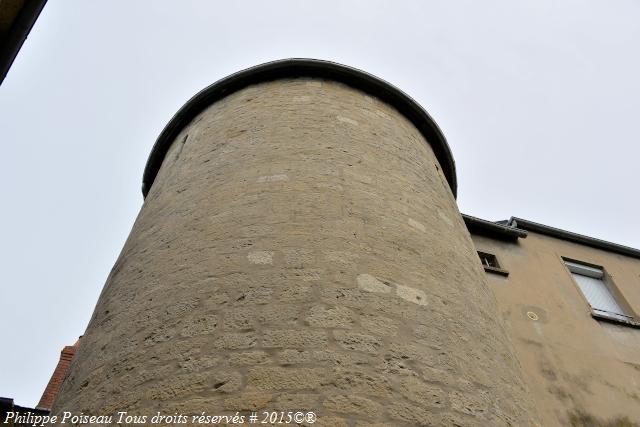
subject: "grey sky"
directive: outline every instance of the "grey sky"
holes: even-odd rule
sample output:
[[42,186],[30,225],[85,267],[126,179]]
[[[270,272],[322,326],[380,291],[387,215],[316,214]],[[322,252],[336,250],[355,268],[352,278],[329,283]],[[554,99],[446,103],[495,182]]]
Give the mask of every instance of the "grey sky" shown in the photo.
[[232,72],[270,60],[292,57],[324,58],[362,69],[395,84],[415,99],[434,117],[447,137],[457,163],[460,211],[493,220],[516,216],[634,247],[640,247],[638,184],[640,128],[640,4],[637,0],[421,1],[100,1],[49,0],[0,89],[1,168],[3,236],[0,257],[0,321],[4,330],[0,360],[0,396],[13,397],[21,406],[36,404],[58,360],[60,350],[83,333],[104,282],[126,238],[142,202],[140,187],[144,164],[157,135],[176,110],[199,89]]

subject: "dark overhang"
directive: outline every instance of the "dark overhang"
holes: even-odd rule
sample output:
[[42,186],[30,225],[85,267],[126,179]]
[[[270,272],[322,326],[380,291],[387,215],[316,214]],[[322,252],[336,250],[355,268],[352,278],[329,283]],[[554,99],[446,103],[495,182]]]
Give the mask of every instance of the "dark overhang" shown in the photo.
[[2,0],[0,3],[0,85],[6,76],[14,60],[32,28],[40,13],[46,4],[46,0]]
[[17,413],[21,413],[21,415],[25,415],[30,412],[32,415],[37,416],[49,415],[50,411],[46,409],[24,407],[16,405],[15,404],[13,399],[9,398],[0,397],[0,418],[3,424],[7,424],[11,426],[16,425],[33,425],[28,423],[24,424],[15,424],[12,422],[15,417],[8,415],[13,412],[14,416]]
[[576,243],[595,248],[636,258],[640,258],[640,250],[591,237],[567,231],[519,218],[515,217],[511,217],[508,224],[511,226],[516,227],[533,232]]
[[173,117],[161,132],[152,149],[144,171],[142,188],[143,196],[146,196],[153,183],[168,149],[179,132],[202,111],[215,102],[237,91],[254,84],[285,78],[312,77],[333,80],[346,84],[374,96],[391,105],[412,122],[422,134],[433,149],[454,196],[457,192],[455,165],[452,154],[443,134],[435,122],[421,106],[399,89],[385,81],[363,71],[336,63],[312,59],[285,59],[262,64],[236,73],[222,79],[202,90],[189,100]]
[[482,235],[503,240],[511,240],[515,241],[519,238],[527,238],[527,232],[517,227],[505,225],[464,214],[462,216],[469,232],[476,235]]

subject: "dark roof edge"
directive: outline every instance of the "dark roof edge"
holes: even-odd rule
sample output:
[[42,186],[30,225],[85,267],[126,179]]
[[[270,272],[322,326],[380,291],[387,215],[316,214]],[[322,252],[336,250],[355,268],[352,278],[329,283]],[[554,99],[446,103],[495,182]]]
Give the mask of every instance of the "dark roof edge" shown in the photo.
[[591,237],[548,226],[531,221],[516,217],[512,217],[509,221],[509,225],[542,234],[568,241],[581,244],[595,248],[636,258],[640,258],[640,250]]
[[0,85],[1,85],[23,44],[40,14],[46,3],[46,0],[30,0],[25,2],[12,24],[5,41],[0,44]]
[[505,225],[464,214],[462,216],[469,232],[473,234],[481,234],[504,240],[516,240],[519,238],[527,238],[527,231],[511,226]]
[[294,58],[274,61],[243,70],[222,79],[202,90],[190,99],[173,117],[161,132],[152,149],[146,164],[143,177],[142,191],[145,198],[152,185],[168,149],[179,132],[198,114],[212,104],[230,94],[253,84],[285,78],[306,77],[318,77],[340,82],[372,95],[393,106],[416,126],[431,146],[455,197],[457,193],[457,183],[454,159],[444,135],[430,115],[416,102],[401,90],[387,82],[363,71],[333,62],[311,59],[298,59]]

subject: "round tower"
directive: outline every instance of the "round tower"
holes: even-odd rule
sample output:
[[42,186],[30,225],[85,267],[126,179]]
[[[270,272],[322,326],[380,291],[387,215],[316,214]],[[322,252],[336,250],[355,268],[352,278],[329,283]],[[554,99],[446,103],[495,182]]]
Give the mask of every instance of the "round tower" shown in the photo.
[[131,414],[217,415],[269,411],[315,411],[318,425],[527,425],[529,407],[520,371],[469,235],[455,202],[456,183],[454,163],[443,135],[428,114],[402,91],[362,71],[323,61],[297,59],[272,62],[231,75],[196,94],[170,121],[154,146],[144,174],[144,204],[125,245],[108,278],[52,413],[67,411],[101,414],[127,411]]

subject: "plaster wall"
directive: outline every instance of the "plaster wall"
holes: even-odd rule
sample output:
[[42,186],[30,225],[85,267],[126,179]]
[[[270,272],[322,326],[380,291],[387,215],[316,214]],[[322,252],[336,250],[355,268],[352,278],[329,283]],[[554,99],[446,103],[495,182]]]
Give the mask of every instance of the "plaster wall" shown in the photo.
[[[529,236],[514,243],[505,242],[478,235],[472,235],[477,250],[495,254],[503,268],[509,271],[508,277],[487,273],[488,282],[496,297],[506,328],[514,343],[519,360],[523,366],[526,380],[544,426],[564,426],[576,421],[578,416],[591,417],[606,426],[626,426],[624,417],[640,426],[640,329],[593,319],[589,305],[563,262],[564,257],[603,267],[619,301],[625,300],[630,314],[637,315],[640,311],[640,260],[543,235],[529,231]],[[532,320],[527,313],[534,313],[538,320]]]

